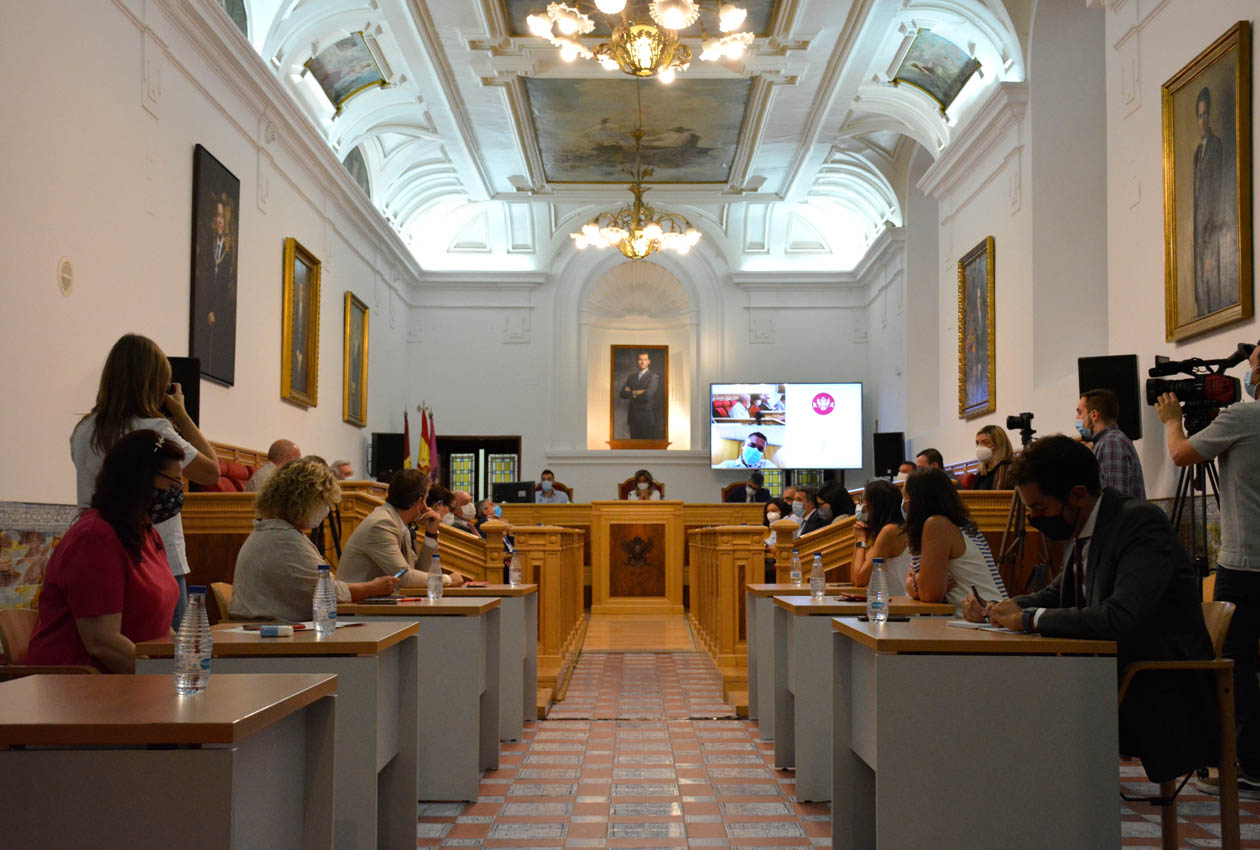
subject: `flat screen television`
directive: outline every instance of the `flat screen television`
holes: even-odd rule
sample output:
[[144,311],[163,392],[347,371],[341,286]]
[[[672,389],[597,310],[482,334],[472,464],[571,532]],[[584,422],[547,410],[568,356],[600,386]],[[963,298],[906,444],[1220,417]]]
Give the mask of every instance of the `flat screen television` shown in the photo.
[[796,383],[759,382],[755,383],[716,383],[710,385],[711,447],[711,468],[718,469],[776,468],[789,469],[859,469],[863,467],[862,386],[860,382],[830,383],[826,382]]

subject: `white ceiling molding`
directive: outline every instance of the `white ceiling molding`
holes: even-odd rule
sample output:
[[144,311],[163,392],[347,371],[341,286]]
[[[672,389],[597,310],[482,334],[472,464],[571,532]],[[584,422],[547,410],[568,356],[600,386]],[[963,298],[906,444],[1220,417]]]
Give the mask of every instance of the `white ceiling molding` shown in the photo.
[[462,228],[451,242],[447,249],[447,253],[490,253],[491,249],[490,243],[489,220],[488,209],[482,209]]
[[789,214],[784,252],[788,254],[822,253],[829,254],[831,250],[826,240],[815,226],[801,214],[799,210],[794,210]]
[[650,261],[622,263],[614,267],[603,276],[589,293],[581,309],[586,320],[619,320],[633,318],[645,318],[655,320],[675,319],[688,313],[691,307],[687,293],[675,276],[659,265]]

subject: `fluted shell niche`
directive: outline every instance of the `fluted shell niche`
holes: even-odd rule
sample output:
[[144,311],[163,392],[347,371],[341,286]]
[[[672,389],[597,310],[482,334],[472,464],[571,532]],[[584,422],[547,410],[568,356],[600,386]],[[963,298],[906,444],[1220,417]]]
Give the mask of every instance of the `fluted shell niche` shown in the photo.
[[669,409],[669,451],[689,450],[691,446],[691,400],[695,358],[695,313],[686,289],[670,271],[650,261],[633,261],[616,265],[595,283],[581,305],[583,360],[587,365],[587,449],[607,451],[614,403],[611,352],[612,345],[669,346],[667,398]]

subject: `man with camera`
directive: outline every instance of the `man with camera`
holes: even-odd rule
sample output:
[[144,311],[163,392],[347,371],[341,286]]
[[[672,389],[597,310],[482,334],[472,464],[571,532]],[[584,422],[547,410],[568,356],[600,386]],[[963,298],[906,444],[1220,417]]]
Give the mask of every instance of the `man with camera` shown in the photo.
[[[1260,687],[1257,683],[1257,647],[1260,640],[1260,403],[1236,403],[1219,411],[1214,420],[1193,435],[1187,437],[1182,422],[1182,405],[1174,393],[1163,393],[1155,404],[1166,431],[1171,458],[1180,467],[1217,460],[1219,471],[1221,545],[1217,565],[1214,599],[1232,602],[1237,606],[1225,641],[1224,655],[1234,660],[1235,712],[1238,729],[1239,797],[1260,800]],[[1249,370],[1246,379],[1246,392],[1255,400],[1260,379],[1260,346],[1241,345],[1239,351],[1248,353]],[[1216,791],[1209,782],[1199,786],[1206,791]]]

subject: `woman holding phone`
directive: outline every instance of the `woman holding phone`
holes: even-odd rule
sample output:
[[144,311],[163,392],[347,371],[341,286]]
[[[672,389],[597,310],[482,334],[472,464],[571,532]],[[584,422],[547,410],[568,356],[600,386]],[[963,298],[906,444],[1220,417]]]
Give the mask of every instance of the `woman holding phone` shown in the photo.
[[[181,386],[171,383],[170,361],[154,341],[138,334],[125,334],[111,348],[102,371],[94,408],[78,422],[70,437],[71,456],[76,468],[77,502],[82,511],[89,508],[104,457],[122,437],[136,430],[153,430],[182,451],[182,475],[197,484],[210,485],[219,480],[219,463],[216,453],[186,412]],[[168,517],[154,524],[165,548],[165,556],[178,586],[178,599],[171,625],[177,630],[187,604],[185,576],[189,571],[181,518],[177,509]],[[168,484],[165,499],[169,505],[182,498],[183,484],[177,476]]]

